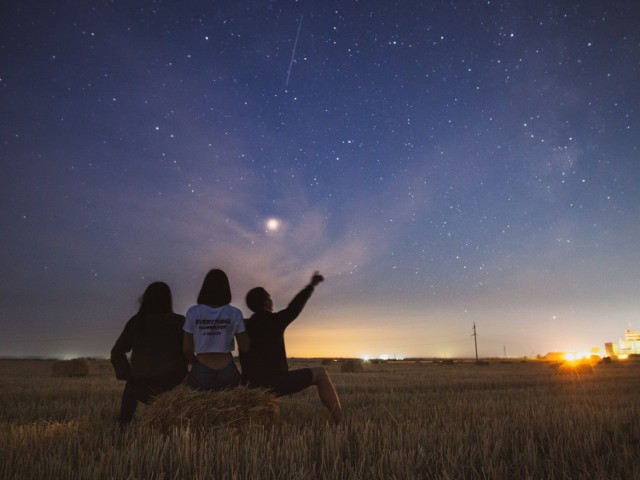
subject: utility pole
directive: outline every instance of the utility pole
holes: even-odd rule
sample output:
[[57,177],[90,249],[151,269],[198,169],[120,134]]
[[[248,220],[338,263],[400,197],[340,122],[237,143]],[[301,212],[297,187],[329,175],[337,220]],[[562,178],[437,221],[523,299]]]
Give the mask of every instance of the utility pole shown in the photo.
[[476,326],[474,321],[473,326],[473,332],[472,336],[474,337],[475,350],[476,362],[480,361],[479,360],[478,358],[477,339]]

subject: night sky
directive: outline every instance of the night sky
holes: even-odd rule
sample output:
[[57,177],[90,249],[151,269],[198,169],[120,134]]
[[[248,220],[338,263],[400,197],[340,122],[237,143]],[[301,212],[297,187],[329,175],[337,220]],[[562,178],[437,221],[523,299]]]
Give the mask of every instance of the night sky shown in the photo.
[[477,324],[479,356],[519,356],[588,349],[621,338],[626,328],[640,329],[640,12],[637,1],[233,1],[58,1],[7,0],[0,6],[1,198],[0,356],[106,356],[150,281],[164,280],[173,288],[175,310],[182,314],[194,302],[206,271],[218,267],[229,273],[235,304],[248,314],[243,298],[250,287],[261,285],[272,293],[276,308],[283,308],[317,269],[326,277],[286,336],[289,356],[474,356],[472,326]]

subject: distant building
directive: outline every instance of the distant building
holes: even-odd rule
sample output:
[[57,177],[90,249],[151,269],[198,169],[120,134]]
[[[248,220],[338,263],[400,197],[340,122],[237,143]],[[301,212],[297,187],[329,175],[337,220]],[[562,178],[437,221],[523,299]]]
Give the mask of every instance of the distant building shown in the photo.
[[618,355],[625,354],[629,355],[634,354],[640,354],[640,331],[636,330],[625,330],[624,335],[625,335],[624,340],[619,341]]
[[614,343],[611,342],[605,343],[605,355],[608,357],[615,357],[619,355],[619,351],[618,347],[619,346]]
[[539,357],[539,359],[549,361],[559,362],[563,362],[566,358],[565,357],[565,352],[548,352],[546,355]]

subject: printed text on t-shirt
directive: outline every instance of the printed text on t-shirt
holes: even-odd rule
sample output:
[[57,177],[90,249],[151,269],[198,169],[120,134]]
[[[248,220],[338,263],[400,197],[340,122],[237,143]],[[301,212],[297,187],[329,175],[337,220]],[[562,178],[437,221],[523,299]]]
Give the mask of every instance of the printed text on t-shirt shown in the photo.
[[204,336],[217,336],[222,334],[219,330],[223,330],[227,328],[231,323],[231,319],[195,319],[195,325],[198,326],[199,331],[202,331]]

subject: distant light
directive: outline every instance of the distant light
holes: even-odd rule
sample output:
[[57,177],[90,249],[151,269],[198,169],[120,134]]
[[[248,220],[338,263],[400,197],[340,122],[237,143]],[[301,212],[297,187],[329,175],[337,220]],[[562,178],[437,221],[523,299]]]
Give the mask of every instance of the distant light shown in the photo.
[[627,354],[621,354],[616,357],[620,360],[625,360],[629,358],[629,355]]
[[577,362],[585,360],[589,360],[593,357],[602,357],[602,355],[598,353],[582,352],[568,352],[564,354],[565,360],[571,362]]
[[60,354],[59,357],[62,360],[69,360],[79,358],[82,356],[75,353],[62,353],[64,354]]
[[278,231],[281,225],[281,221],[275,218],[270,218],[266,221],[265,225],[268,232],[274,232]]
[[364,355],[360,358],[365,362],[368,362],[370,360],[370,356],[368,355]]
[[387,354],[382,354],[381,356],[380,354],[380,359],[383,360],[389,360],[390,356]]

